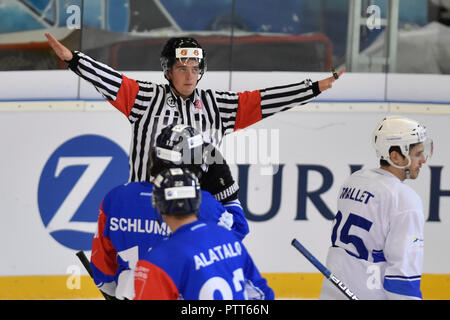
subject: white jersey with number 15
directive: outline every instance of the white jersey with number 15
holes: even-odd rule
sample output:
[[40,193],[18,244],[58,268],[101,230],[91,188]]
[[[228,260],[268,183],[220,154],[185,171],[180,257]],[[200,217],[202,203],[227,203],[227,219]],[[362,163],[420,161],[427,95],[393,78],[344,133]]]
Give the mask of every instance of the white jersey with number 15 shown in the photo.
[[[331,238],[332,245],[329,250],[326,264],[330,271],[343,281],[360,299],[414,299],[421,298],[420,284],[423,262],[423,239],[424,219],[421,199],[414,190],[388,171],[381,169],[363,169],[352,174],[342,186],[338,195],[338,211],[334,221]],[[323,285],[320,299],[345,299],[344,295],[325,279]]]

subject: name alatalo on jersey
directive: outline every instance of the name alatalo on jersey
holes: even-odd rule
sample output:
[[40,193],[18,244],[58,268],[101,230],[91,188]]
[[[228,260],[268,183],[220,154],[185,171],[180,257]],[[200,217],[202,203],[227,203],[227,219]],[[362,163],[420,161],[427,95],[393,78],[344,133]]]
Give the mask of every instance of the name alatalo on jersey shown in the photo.
[[235,257],[241,255],[242,251],[242,248],[239,242],[235,241],[234,244],[228,243],[217,246],[209,249],[206,253],[202,252],[197,255],[194,255],[195,270],[199,270],[202,267],[206,267],[216,262],[226,259]]

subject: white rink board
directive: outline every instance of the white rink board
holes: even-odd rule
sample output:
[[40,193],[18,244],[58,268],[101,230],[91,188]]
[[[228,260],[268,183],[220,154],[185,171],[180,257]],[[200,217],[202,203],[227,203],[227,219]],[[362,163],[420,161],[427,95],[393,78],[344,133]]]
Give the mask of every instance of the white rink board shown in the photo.
[[[274,149],[279,149],[279,162],[283,165],[281,181],[281,201],[279,209],[272,218],[261,222],[250,222],[250,233],[244,241],[262,273],[290,272],[316,272],[315,268],[289,244],[296,237],[320,260],[324,262],[331,232],[331,221],[324,218],[311,201],[307,200],[306,220],[296,220],[299,179],[299,169],[307,165],[314,165],[330,172],[333,178],[331,187],[320,196],[328,208],[334,212],[339,185],[350,173],[350,165],[376,166],[375,154],[369,142],[373,129],[386,113],[376,112],[311,112],[289,111],[264,120],[252,127],[227,137],[223,149],[228,152],[230,145],[251,130],[255,131],[259,140],[265,132],[269,134],[276,133],[280,139]],[[0,238],[2,257],[0,276],[27,275],[55,275],[66,274],[69,265],[80,265],[75,255],[76,250],[61,244],[51,236],[40,215],[39,198],[39,185],[46,163],[59,147],[73,138],[88,134],[100,135],[112,141],[128,154],[130,135],[130,127],[126,118],[111,107],[111,111],[80,111],[0,112],[0,146],[2,153],[0,160],[0,185],[2,222],[0,226]],[[450,197],[442,196],[440,200],[440,222],[425,222],[425,273],[450,273],[450,252],[441,249],[450,241],[449,226]],[[442,167],[440,190],[450,190],[450,147],[448,143],[450,114],[415,113],[405,115],[423,122],[431,131],[435,144],[435,154],[429,165]],[[262,166],[256,163],[249,168],[247,207],[255,215],[264,215],[272,205],[272,176],[260,175]],[[425,218],[428,216],[431,170],[425,167],[417,181],[408,182],[423,198]],[[307,191],[314,191],[322,186],[323,180],[319,172],[311,171],[308,175]],[[237,178],[239,161],[228,157],[233,172]],[[241,145],[239,151],[244,154],[250,147]],[[74,198],[84,199],[80,194],[72,194]],[[96,216],[96,208],[91,214]]]
[[[448,88],[450,84],[450,75],[410,74],[358,73],[345,72],[340,79],[333,84],[333,89],[325,92],[318,97],[318,101],[397,101],[449,103]],[[9,86],[0,86],[0,101],[31,100],[102,99],[101,95],[86,81],[77,77],[71,70],[50,70],[48,71],[0,71],[0,83],[7,83]],[[229,90],[236,91],[253,90],[302,81],[307,78],[316,81],[329,77],[331,73],[309,72],[248,72],[208,71],[199,83],[199,88],[212,88],[218,90]],[[165,83],[162,72],[154,71],[119,71],[130,78],[145,81],[153,81],[157,83]]]
[[[297,165],[317,165],[325,167],[331,171],[333,178],[332,188],[320,195],[328,207],[335,213],[339,186],[350,173],[350,165],[377,166],[375,152],[370,144],[372,131],[386,113],[331,113],[287,112],[261,122],[253,128],[280,128],[280,162],[285,164],[282,178],[281,205],[277,214],[268,221],[251,223],[250,227],[251,231],[244,243],[249,247],[256,262],[264,272],[313,272],[318,271],[289,244],[295,237],[306,246],[320,261],[325,262],[327,249],[330,244],[332,222],[324,218],[310,200],[307,201],[307,220],[294,220],[297,214],[297,199],[299,183]],[[449,213],[450,197],[440,197],[440,222],[425,222],[425,250],[424,273],[450,273],[450,254],[440,249],[441,244],[450,242],[450,236],[448,232],[450,225]],[[442,166],[440,190],[450,190],[450,147],[446,140],[450,135],[448,131],[449,115],[402,114],[421,121],[429,127],[434,140],[435,154],[429,164],[433,166]],[[262,166],[258,166],[249,180],[248,206],[253,213],[266,213],[271,205],[272,177],[263,176],[258,173]],[[430,169],[425,167],[416,181],[407,181],[419,194],[423,200],[425,218],[428,218],[430,183]],[[312,191],[317,190],[323,183],[323,177],[316,172],[309,172],[307,190]]]

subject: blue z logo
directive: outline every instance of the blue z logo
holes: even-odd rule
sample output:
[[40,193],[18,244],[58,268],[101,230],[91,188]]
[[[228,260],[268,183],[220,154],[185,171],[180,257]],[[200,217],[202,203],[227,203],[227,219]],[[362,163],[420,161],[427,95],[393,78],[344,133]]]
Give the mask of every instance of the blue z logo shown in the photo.
[[104,137],[95,135],[84,135],[73,138],[61,145],[50,157],[45,165],[40,178],[38,190],[38,205],[43,224],[54,239],[64,246],[77,250],[90,250],[92,245],[92,239],[96,230],[96,224],[99,206],[106,193],[114,187],[127,182],[129,176],[128,169],[128,157],[121,147],[114,142]]

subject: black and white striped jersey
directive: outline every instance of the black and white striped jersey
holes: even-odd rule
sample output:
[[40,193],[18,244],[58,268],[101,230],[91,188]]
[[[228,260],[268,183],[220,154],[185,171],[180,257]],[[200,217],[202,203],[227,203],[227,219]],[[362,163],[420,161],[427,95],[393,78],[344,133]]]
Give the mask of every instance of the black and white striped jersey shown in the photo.
[[185,100],[175,94],[168,84],[159,84],[131,79],[108,66],[95,60],[80,52],[76,51],[72,53],[74,57],[69,63],[69,68],[78,75],[92,84],[100,94],[128,118],[132,126],[132,138],[129,157],[130,171],[130,181],[146,181],[150,159],[150,151],[163,127],[173,123],[191,125],[202,133],[204,140],[218,148],[224,135],[247,127],[258,121],[274,114],[308,102],[320,93],[318,83],[307,79],[298,83],[252,91],[236,92],[196,89],[190,98]]

